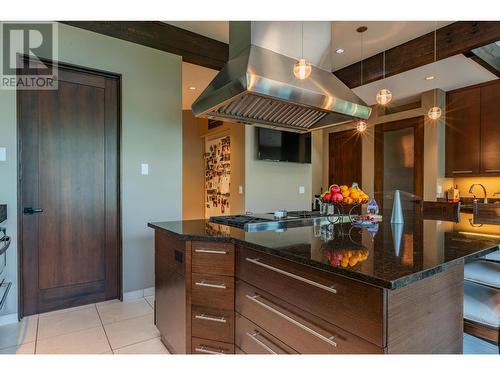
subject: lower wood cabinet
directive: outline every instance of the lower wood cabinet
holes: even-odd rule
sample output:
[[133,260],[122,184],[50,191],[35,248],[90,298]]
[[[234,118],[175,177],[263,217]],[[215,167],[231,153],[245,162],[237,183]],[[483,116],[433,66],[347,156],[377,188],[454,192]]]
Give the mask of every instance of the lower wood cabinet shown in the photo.
[[228,310],[232,310],[234,307],[234,277],[227,276],[194,273],[192,274],[191,293],[191,302],[193,305],[204,306]]
[[157,327],[160,332],[162,341],[170,352],[175,353],[184,353],[189,352],[189,338],[187,334],[185,325],[179,322],[185,322],[188,317],[186,313],[186,297],[185,242],[179,240],[174,236],[162,231],[155,231],[155,322]]
[[204,306],[199,306],[193,305],[191,309],[191,324],[192,336],[196,337],[209,339],[231,343],[234,341],[234,310],[225,310],[212,308]]
[[290,304],[262,290],[241,281],[236,282],[236,311],[282,342],[286,344],[298,353],[311,354],[374,353],[383,353],[383,348],[377,346],[325,321]]
[[[394,290],[384,289],[244,247],[225,244],[195,242],[198,260],[195,273],[192,267],[193,250],[191,241],[180,241],[176,236],[157,230],[155,238],[156,295],[155,308],[155,323],[160,332],[162,340],[171,353],[216,354],[283,354],[287,353],[328,354],[399,353],[461,353],[463,334],[463,306],[458,302],[463,301],[463,264],[458,264],[444,271]],[[223,263],[215,267],[218,260]]]
[[384,295],[383,289],[308,267],[280,258],[243,247],[237,247],[236,265],[237,273],[237,278],[257,287],[335,325],[380,347],[385,346]]
[[297,352],[287,345],[282,342],[254,323],[244,317],[240,314],[236,313],[235,343],[238,348],[246,354],[297,354]]
[[192,354],[235,354],[235,349],[233,344],[226,343],[217,341],[204,339],[193,337],[191,341],[192,347],[191,345],[191,350]]

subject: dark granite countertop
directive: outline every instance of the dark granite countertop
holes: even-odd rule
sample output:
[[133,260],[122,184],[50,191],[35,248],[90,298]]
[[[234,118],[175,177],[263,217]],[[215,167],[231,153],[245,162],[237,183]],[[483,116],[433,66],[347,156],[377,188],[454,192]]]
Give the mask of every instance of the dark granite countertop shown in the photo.
[[380,222],[377,228],[361,228],[347,224],[333,226],[319,225],[291,228],[284,231],[246,232],[240,229],[212,223],[206,220],[192,220],[149,223],[150,228],[162,230],[178,235],[183,240],[219,241],[232,242],[316,268],[389,289],[395,289],[446,270],[455,265],[483,256],[500,248],[500,226],[472,224],[472,214],[461,213],[459,223],[443,221],[418,219],[407,219],[404,224],[391,224],[389,220]]

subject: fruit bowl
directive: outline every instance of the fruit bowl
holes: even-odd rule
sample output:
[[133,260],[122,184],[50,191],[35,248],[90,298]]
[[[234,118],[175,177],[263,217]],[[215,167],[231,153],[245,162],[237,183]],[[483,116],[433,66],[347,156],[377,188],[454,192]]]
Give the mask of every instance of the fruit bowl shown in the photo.
[[323,193],[320,198],[322,203],[327,204],[334,204],[355,205],[367,203],[369,199],[368,195],[361,190],[356,182],[353,182],[350,188],[346,185],[340,185],[334,184],[330,186],[328,190]]

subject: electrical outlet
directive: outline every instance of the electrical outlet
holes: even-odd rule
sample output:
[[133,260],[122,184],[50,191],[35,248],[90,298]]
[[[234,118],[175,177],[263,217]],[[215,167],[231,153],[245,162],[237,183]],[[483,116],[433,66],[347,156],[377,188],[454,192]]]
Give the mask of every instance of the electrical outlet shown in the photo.
[[241,185],[239,185],[238,192],[239,194],[243,194],[243,186]]
[[299,186],[299,194],[305,194],[305,187],[303,186]]
[[6,161],[6,148],[4,147],[0,147],[0,161]]
[[149,175],[149,165],[147,164],[141,164],[141,174],[144,175]]

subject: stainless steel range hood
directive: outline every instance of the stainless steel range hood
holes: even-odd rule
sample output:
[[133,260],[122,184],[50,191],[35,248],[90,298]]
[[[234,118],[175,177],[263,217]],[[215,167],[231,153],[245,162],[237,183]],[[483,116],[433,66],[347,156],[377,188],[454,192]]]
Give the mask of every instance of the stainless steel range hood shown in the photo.
[[265,48],[251,44],[235,57],[231,59],[192,105],[192,111],[195,116],[247,124],[257,124],[292,131],[305,132],[331,125],[348,122],[359,118],[367,120],[372,110],[363,102],[345,85],[329,71],[313,66],[311,74],[307,79],[300,80],[293,75],[293,67],[297,60]]

